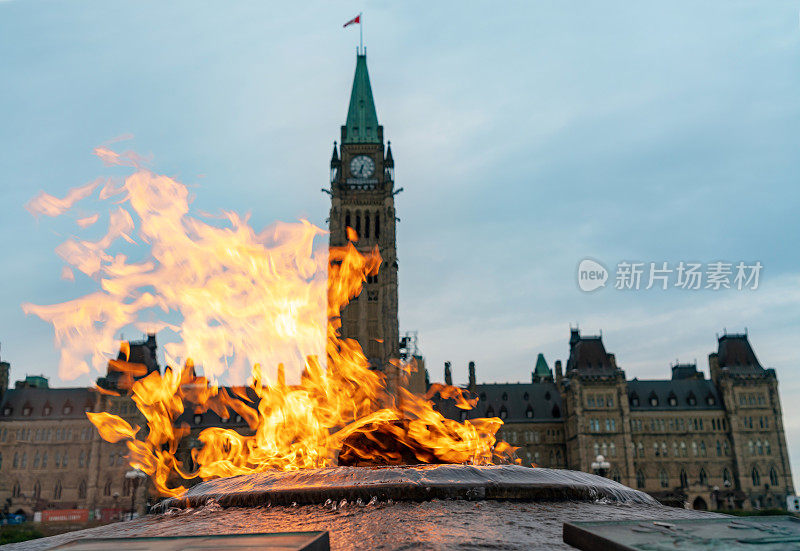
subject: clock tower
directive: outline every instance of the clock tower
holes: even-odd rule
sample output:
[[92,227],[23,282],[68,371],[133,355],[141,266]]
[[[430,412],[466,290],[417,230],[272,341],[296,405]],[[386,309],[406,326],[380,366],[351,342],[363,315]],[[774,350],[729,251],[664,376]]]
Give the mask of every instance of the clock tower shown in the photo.
[[391,368],[390,360],[399,358],[398,285],[398,267],[396,249],[396,221],[394,203],[394,166],[390,144],[384,144],[383,128],[378,121],[367,68],[366,53],[359,51],[346,122],[341,128],[341,142],[338,150],[335,141],[330,165],[331,205],[329,220],[330,246],[342,246],[348,243],[347,228],[352,228],[358,237],[355,247],[365,253],[378,246],[382,260],[378,275],[367,278],[360,295],[351,301],[342,311],[342,337],[356,339],[373,367],[386,372],[389,386],[393,388],[397,381],[395,370]]

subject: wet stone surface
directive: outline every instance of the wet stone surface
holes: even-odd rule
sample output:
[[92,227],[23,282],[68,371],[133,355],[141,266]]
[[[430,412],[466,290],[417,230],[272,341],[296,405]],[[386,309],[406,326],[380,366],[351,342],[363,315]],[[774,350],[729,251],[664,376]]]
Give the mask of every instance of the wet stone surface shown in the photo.
[[477,501],[455,500],[433,500],[422,502],[393,502],[331,503],[315,505],[281,506],[223,509],[214,501],[201,508],[172,509],[167,512],[130,521],[7,546],[7,549],[30,550],[48,549],[79,538],[97,537],[176,536],[182,535],[246,533],[326,530],[330,533],[331,549],[341,550],[360,549],[413,549],[417,548],[449,550],[480,549],[575,549],[562,542],[562,526],[564,522],[610,520],[712,518],[720,515],[648,504],[620,503],[609,500],[550,502],[541,503],[493,500]]

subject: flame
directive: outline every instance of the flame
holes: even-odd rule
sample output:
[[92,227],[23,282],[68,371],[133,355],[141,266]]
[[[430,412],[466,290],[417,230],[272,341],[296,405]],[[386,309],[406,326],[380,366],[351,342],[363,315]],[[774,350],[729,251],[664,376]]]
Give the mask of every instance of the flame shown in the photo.
[[[60,375],[66,379],[90,373],[90,367],[120,371],[119,390],[129,393],[147,422],[144,431],[109,413],[86,413],[106,441],[127,443],[130,465],[148,474],[160,495],[178,495],[186,489],[180,480],[205,479],[276,469],[292,470],[333,466],[339,461],[488,463],[510,457],[514,449],[494,437],[503,421],[496,418],[455,422],[435,411],[431,399],[436,392],[469,410],[476,403],[459,388],[435,385],[426,396],[417,396],[402,388],[388,392],[384,373],[372,369],[357,342],[340,336],[340,309],[360,293],[367,275],[376,275],[382,262],[377,248],[363,255],[350,243],[343,247],[315,250],[313,241],[325,232],[305,221],[293,224],[278,223],[257,234],[248,224],[248,218],[226,211],[215,226],[191,215],[188,189],[175,180],[142,168],[138,155],[99,148],[94,151],[106,163],[135,167],[121,185],[107,184],[100,189],[98,200],[115,199],[106,235],[96,242],[71,238],[56,250],[69,265],[98,281],[99,290],[66,303],[43,306],[24,303],[24,310],[52,323],[61,352]],[[167,364],[163,374],[131,361],[130,343],[122,342],[118,359],[106,361],[117,334],[128,326],[153,329],[175,338],[165,345]],[[191,450],[192,462],[179,461],[177,451],[190,428],[176,422],[186,409],[199,413],[212,410],[225,420],[236,414],[248,424],[247,432],[220,427],[205,428],[198,436],[200,447]],[[249,374],[245,385],[220,386],[219,379],[243,379]],[[394,362],[401,376],[414,368]],[[121,251],[126,243],[134,249],[131,259]],[[152,314],[160,311],[164,321],[152,322]],[[70,201],[87,190],[67,194]],[[198,376],[195,359],[203,374]]]

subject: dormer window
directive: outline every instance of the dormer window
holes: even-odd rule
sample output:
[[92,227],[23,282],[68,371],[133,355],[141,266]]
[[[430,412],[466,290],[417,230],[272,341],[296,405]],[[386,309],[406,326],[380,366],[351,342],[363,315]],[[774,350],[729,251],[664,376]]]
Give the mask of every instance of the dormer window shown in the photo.
[[481,392],[479,397],[481,401],[485,401],[486,400],[486,396],[485,392]]
[[64,415],[68,415],[71,414],[72,410],[72,406],[70,405],[65,405],[63,409],[63,413]]
[[549,401],[551,398],[551,394],[548,390],[545,394],[545,399]]
[[237,423],[241,423],[243,419],[242,419],[241,415],[236,414],[235,421]]
[[10,407],[5,407],[3,412],[4,416],[10,416],[12,412],[12,408]]
[[650,406],[655,407],[659,406],[659,401],[656,395],[654,393],[650,395],[649,400]]
[[32,408],[29,406],[24,406],[22,410],[22,415],[25,416],[30,416],[32,412]]
[[533,418],[534,414],[534,412],[532,406],[528,405],[527,409],[526,410],[526,417],[529,418]]
[[670,395],[668,399],[668,402],[670,406],[677,406],[678,403],[677,398],[675,395]]
[[48,416],[51,414],[52,410],[51,406],[47,405],[43,408],[43,414],[44,416]]
[[523,396],[523,400],[526,401],[530,400],[529,399],[529,395],[526,391]]
[[693,395],[695,394],[690,393],[687,399],[688,404],[691,406],[695,406],[697,402],[696,397]]
[[638,407],[640,402],[639,403],[639,398],[637,394],[633,393],[630,397],[630,402],[631,406],[636,407]]
[[508,413],[506,407],[504,406],[502,406],[500,410],[500,417],[501,419],[505,419],[508,417]]
[[507,393],[505,391],[502,395],[502,399],[503,401],[507,401],[508,397]]
[[202,421],[202,415],[200,414],[195,414],[193,420],[193,421],[195,425],[199,425]]
[[486,411],[486,416],[489,417],[494,417],[495,414],[493,408],[490,406],[489,406]]
[[709,394],[706,400],[707,404],[711,406],[715,405],[716,403],[714,396]]

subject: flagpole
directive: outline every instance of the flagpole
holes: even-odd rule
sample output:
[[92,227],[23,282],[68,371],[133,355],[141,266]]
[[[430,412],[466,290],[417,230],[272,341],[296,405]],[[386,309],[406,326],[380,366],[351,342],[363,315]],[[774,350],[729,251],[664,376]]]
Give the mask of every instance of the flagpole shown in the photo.
[[363,47],[363,17],[362,13],[359,13],[359,19],[360,41],[360,47],[362,55],[364,54]]

